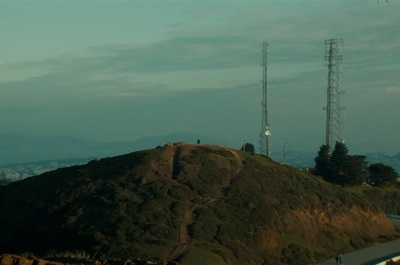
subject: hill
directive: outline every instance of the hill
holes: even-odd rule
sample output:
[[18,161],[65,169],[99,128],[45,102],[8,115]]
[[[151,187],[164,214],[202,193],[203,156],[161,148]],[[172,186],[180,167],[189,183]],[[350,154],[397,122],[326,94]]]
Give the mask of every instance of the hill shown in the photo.
[[70,136],[27,135],[17,134],[0,134],[0,166],[12,164],[30,163],[49,160],[72,159],[92,157],[108,157],[130,152],[153,148],[159,145],[162,145],[167,142],[180,141],[184,141],[188,143],[196,143],[197,139],[200,139],[202,143],[225,145],[227,144],[225,140],[213,137],[181,132],[156,136],[150,136],[131,141],[116,141],[102,142],[82,139]]
[[88,164],[61,169],[0,187],[0,250],[10,253],[33,252],[39,255],[44,255],[51,250],[60,251],[81,249],[101,257],[132,257],[158,261],[162,259],[179,261],[182,265],[257,264],[311,264],[340,252],[346,252],[399,236],[393,225],[362,194],[352,193],[327,183],[316,177],[288,166],[281,165],[265,157],[219,146],[171,144],[162,147],[89,162]]

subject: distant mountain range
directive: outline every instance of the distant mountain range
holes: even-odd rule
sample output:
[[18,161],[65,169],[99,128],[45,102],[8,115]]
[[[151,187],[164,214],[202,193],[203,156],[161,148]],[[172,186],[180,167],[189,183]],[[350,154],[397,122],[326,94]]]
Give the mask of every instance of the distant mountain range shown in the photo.
[[[169,142],[183,142],[195,144],[199,138],[201,143],[208,144],[229,146],[225,140],[216,138],[187,133],[175,133],[166,135],[146,137],[130,142],[123,141],[119,142],[103,142],[86,140],[69,136],[38,136],[15,134],[0,134],[0,166],[12,164],[21,164],[29,162],[44,161],[66,159],[72,159],[92,157],[100,158],[118,155],[135,151],[150,149],[158,146],[162,146]],[[239,143],[236,148],[241,147]]]

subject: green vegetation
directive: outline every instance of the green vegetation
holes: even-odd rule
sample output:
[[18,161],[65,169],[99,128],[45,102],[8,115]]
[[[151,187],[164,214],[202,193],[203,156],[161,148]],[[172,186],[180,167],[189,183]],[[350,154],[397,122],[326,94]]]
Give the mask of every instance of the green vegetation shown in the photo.
[[400,203],[399,205],[400,197],[400,189],[395,187],[380,187],[358,186],[351,187],[347,187],[346,190],[351,193],[366,197],[371,204],[378,210],[387,214],[400,215]]
[[301,245],[294,244],[290,244],[290,245],[282,250],[282,261],[286,264],[315,264],[316,262],[314,255],[314,252],[310,249]]
[[199,248],[197,248],[191,251],[181,259],[181,263],[183,264],[192,265],[208,265],[212,264],[219,265],[224,265],[225,263],[223,259],[217,254],[207,249]]
[[253,144],[251,143],[247,143],[246,141],[245,145],[244,143],[240,150],[243,151],[244,151],[254,154],[255,152],[255,148]]
[[[86,165],[62,169],[0,187],[0,250],[11,253],[29,252],[44,256],[52,249],[56,253],[65,253],[69,250],[78,249],[90,256],[113,258],[139,258],[150,260],[174,259],[184,265],[195,264],[223,265],[288,264],[311,264],[339,252],[345,252],[370,245],[379,240],[394,238],[400,235],[390,226],[375,222],[373,217],[379,217],[382,209],[398,209],[399,194],[388,188],[384,194],[377,188],[369,189],[341,188],[308,173],[277,163],[266,157],[218,146],[186,145],[174,145],[90,162]],[[369,202],[370,197],[377,200],[373,203]],[[389,199],[391,204],[381,202]]]
[[399,177],[392,167],[380,163],[377,163],[370,165],[368,169],[370,173],[369,179],[371,184],[375,186],[388,186],[393,185],[395,184],[398,177]]
[[328,182],[344,186],[347,186],[367,184],[374,186],[394,186],[396,183],[396,179],[400,176],[389,166],[378,163],[370,165],[365,161],[366,157],[365,156],[355,155],[352,156],[348,155],[348,150],[345,144],[337,141],[335,147],[331,154],[329,152],[330,146],[322,145],[315,160],[315,174],[321,176]]

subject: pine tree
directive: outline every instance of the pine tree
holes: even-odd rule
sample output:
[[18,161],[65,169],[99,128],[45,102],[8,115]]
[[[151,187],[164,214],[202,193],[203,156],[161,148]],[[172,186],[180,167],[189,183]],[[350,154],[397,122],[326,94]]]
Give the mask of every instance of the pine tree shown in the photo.
[[346,181],[347,176],[346,175],[346,168],[348,160],[348,150],[345,144],[341,142],[336,142],[335,147],[333,151],[330,159],[331,173],[332,182],[336,184],[344,185]]
[[241,150],[244,151],[254,154],[255,152],[255,148],[253,144],[251,143],[246,143],[242,146]]
[[365,161],[366,157],[364,156],[359,155],[356,155],[352,156],[348,156],[345,164],[343,169],[344,173],[341,180],[342,181],[341,185],[361,185],[366,182],[367,176],[368,178],[368,173],[367,162]]
[[328,145],[321,145],[317,157],[316,156],[314,160],[315,162],[315,166],[316,174],[323,177],[325,181],[331,182],[330,158],[330,154],[329,151],[330,149]]
[[321,146],[318,155],[315,159],[316,174],[320,175],[327,181],[335,184],[344,185],[360,185],[365,182],[367,175],[367,164],[365,161],[365,156],[352,156],[348,155],[348,150],[345,144],[340,142],[336,142],[334,149],[331,155],[329,152],[329,146],[325,145]]

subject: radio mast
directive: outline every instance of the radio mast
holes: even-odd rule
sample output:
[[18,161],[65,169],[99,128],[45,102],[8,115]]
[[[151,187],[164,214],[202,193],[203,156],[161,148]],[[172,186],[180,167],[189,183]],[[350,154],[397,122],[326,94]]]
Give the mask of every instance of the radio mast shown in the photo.
[[341,118],[341,111],[347,108],[340,106],[340,96],[345,92],[339,90],[339,65],[341,64],[343,56],[343,39],[330,39],[325,41],[325,61],[327,62],[328,70],[327,100],[327,106],[323,108],[326,112],[326,144],[331,151],[335,142],[338,141],[344,143],[343,127],[344,123]]
[[262,108],[261,131],[260,136],[260,154],[263,154],[269,157],[270,155],[269,142],[269,138],[271,134],[269,130],[268,113],[268,110],[267,105],[268,107],[267,94],[268,90],[267,85],[267,48],[269,44],[268,42],[263,42],[262,50],[262,61],[261,66],[263,71],[262,72],[263,77],[262,82],[262,100],[261,104]]

